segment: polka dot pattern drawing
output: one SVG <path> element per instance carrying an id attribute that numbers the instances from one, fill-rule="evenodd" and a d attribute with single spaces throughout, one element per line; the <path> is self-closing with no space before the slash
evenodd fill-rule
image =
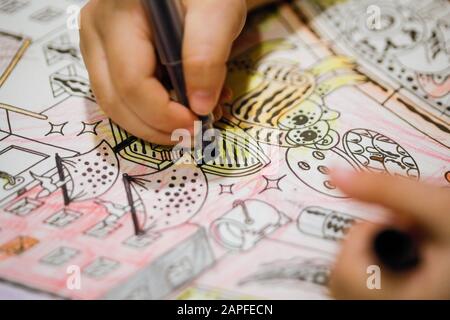
<path id="1" fill-rule="evenodd" d="M 177 226 L 186 222 L 192 218 L 202 207 L 206 199 L 208 190 L 206 177 L 202 170 L 194 164 L 186 164 L 185 159 L 187 155 L 165 170 L 142 176 L 131 176 L 130 179 L 133 191 L 133 198 L 135 202 L 139 199 L 144 205 L 146 211 L 147 221 L 144 230 L 153 232 Z"/>
<path id="2" fill-rule="evenodd" d="M 119 174 L 119 164 L 118 159 L 111 147 L 107 142 L 103 141 L 93 150 L 79 156 L 67 158 L 62 158 L 62 164 L 70 177 L 67 187 L 71 201 L 82 201 L 98 197 L 107 192 L 113 186 L 117 179 Z"/>

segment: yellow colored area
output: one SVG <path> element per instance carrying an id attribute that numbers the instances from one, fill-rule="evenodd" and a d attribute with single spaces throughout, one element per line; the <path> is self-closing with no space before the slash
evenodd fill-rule
<path id="1" fill-rule="evenodd" d="M 255 300 L 256 298 L 252 296 L 247 295 L 235 294 L 227 292 L 221 289 L 207 288 L 209 289 L 197 287 L 190 287 L 183 291 L 180 295 L 176 297 L 176 300 Z"/>
<path id="2" fill-rule="evenodd" d="M 231 114 L 214 125 L 221 131 L 219 145 L 219 157 L 208 161 L 197 149 L 197 154 L 192 155 L 205 173 L 228 177 L 239 177 L 256 173 L 271 162 L 257 143 L 274 144 L 284 147 L 299 147 L 307 145 L 309 141 L 296 138 L 292 140 L 292 134 L 297 137 L 305 130 L 322 130 L 319 139 L 311 140 L 309 144 L 329 145 L 325 140 L 330 138 L 325 131 L 331 130 L 330 122 L 338 119 L 339 113 L 332 110 L 332 106 L 326 106 L 323 98 L 335 90 L 345 86 L 358 84 L 365 81 L 365 77 L 353 71 L 355 64 L 353 60 L 344 56 L 332 56 L 325 58 L 309 69 L 301 69 L 296 62 L 287 60 L 279 61 L 280 57 L 271 59 L 271 53 L 294 50 L 296 45 L 284 39 L 274 39 L 255 45 L 230 61 L 227 85 L 232 89 L 235 99 L 231 106 Z M 161 171 L 182 155 L 173 154 L 170 147 L 155 145 L 138 140 L 119 153 L 123 158 Z M 117 126 L 112 125 L 116 146 L 126 140 L 130 136 Z M 323 112 L 326 107 L 328 112 Z"/>
<path id="3" fill-rule="evenodd" d="M 342 56 L 333 56 L 323 60 L 310 69 L 311 73 L 315 76 L 319 76 L 329 72 L 334 71 L 341 69 L 349 69 L 354 68 L 355 64 L 354 60 L 348 57 Z"/>

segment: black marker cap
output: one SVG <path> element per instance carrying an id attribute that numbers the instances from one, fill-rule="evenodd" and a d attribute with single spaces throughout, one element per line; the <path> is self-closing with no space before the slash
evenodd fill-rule
<path id="1" fill-rule="evenodd" d="M 420 263 L 418 243 L 415 238 L 409 234 L 395 229 L 386 229 L 377 234 L 373 243 L 375 253 L 382 264 L 393 271 L 405 271 L 415 267 Z"/>

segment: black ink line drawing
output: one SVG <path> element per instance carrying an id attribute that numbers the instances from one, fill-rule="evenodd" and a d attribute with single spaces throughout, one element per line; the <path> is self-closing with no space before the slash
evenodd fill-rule
<path id="1" fill-rule="evenodd" d="M 57 134 L 63 136 L 64 136 L 64 131 L 63 133 L 64 128 L 68 123 L 69 122 L 65 122 L 61 124 L 54 124 L 50 122 L 49 121 L 50 128 L 49 132 L 44 136 L 48 136 L 53 134 Z"/>
<path id="2" fill-rule="evenodd" d="M 419 116 L 423 119 L 428 122 L 435 127 L 446 133 L 450 133 L 450 129 L 447 122 L 440 122 L 439 120 L 432 116 L 425 110 L 416 105 L 414 105 L 406 99 L 400 98 L 402 97 L 397 97 L 396 100 L 403 105 L 410 111 Z M 450 97 L 447 97 L 445 106 L 448 106 L 446 110 L 441 113 L 446 114 L 450 113 Z M 402 119 L 408 123 L 408 119 Z M 424 134 L 429 135 L 428 133 L 424 132 Z"/>
<path id="3" fill-rule="evenodd" d="M 194 267 L 191 261 L 188 257 L 183 257 L 176 262 L 176 264 L 170 265 L 167 270 L 166 275 L 166 280 L 170 283 L 175 287 L 184 282 L 191 277 L 194 272 Z"/>
<path id="4" fill-rule="evenodd" d="M 0 178 L 1 180 L 5 180 L 5 182 L 2 187 L 5 190 L 10 190 L 20 185 L 24 182 L 24 178 L 20 176 L 14 176 L 6 172 L 2 171 L 0 171 Z"/>
<path id="5" fill-rule="evenodd" d="M 260 194 L 265 192 L 269 190 L 275 190 L 282 191 L 280 184 L 281 180 L 287 176 L 288 175 L 284 175 L 278 178 L 272 179 L 268 177 L 263 175 L 263 177 L 265 180 L 266 184 L 265 188 L 261 191 L 259 192 Z"/>
<path id="6" fill-rule="evenodd" d="M 392 19 L 390 23 L 383 25 L 383 30 L 378 32 L 359 27 L 350 33 L 346 30 L 346 39 L 355 51 L 366 60 L 374 64 L 412 93 L 429 104 L 433 105 L 438 111 L 443 116 L 448 120 L 450 116 L 449 110 L 443 109 L 450 107 L 445 101 L 445 97 L 449 97 L 450 87 L 450 71 L 448 67 L 450 59 L 450 51 L 448 47 L 450 26 L 444 21 L 450 12 L 448 5 L 440 6 L 440 9 L 434 11 L 440 18 L 428 14 L 424 15 L 420 12 L 430 12 L 428 7 L 434 4 L 426 3 L 419 6 L 411 6 L 395 1 L 395 5 L 390 1 L 384 1 L 379 4 L 384 19 Z M 358 6 L 353 10 L 364 11 L 362 7 Z"/>
<path id="7" fill-rule="evenodd" d="M 95 202 L 105 207 L 109 215 L 84 232 L 84 234 L 97 238 L 102 239 L 113 233 L 120 228 L 123 224 L 119 222 L 125 215 L 131 211 L 131 207 L 128 205 L 123 205 L 99 199 L 95 200 Z M 138 207 L 139 212 L 144 212 L 140 206 L 143 205 L 139 202 L 131 205 Z M 140 220 L 145 221 L 145 217 L 142 216 Z"/>
<path id="8" fill-rule="evenodd" d="M 79 202 L 97 198 L 108 191 L 114 185 L 118 178 L 120 169 L 118 159 L 111 147 L 106 141 L 102 141 L 98 146 L 83 154 L 70 157 L 61 157 L 59 161 L 60 165 L 58 170 L 60 177 L 59 181 L 54 181 L 54 178 L 41 176 L 33 174 L 33 177 L 39 181 L 43 189 L 41 193 L 38 197 L 44 197 L 54 192 L 60 188 L 67 188 L 68 203 L 75 201 Z"/>
<path id="9" fill-rule="evenodd" d="M 25 180 L 24 175 L 32 168 L 48 158 L 49 156 L 46 154 L 29 149 L 14 145 L 11 145 L 0 151 L 0 162 L 3 166 L 8 168 L 8 172 L 2 171 L 0 173 L 0 178 L 6 182 L 0 185 L 0 191 L 2 190 L 8 191 L 23 186 Z M 17 161 L 17 159 L 21 159 L 21 161 Z"/>
<path id="10" fill-rule="evenodd" d="M 37 195 L 37 199 L 39 199 L 47 197 L 51 194 L 55 192 L 60 188 L 61 188 L 61 185 L 65 183 L 65 181 L 61 182 L 59 178 L 59 175 L 55 176 L 54 175 L 50 176 L 38 175 L 30 171 L 30 173 L 33 178 L 34 179 L 39 182 L 40 186 L 42 187 L 42 191 Z"/>
<path id="11" fill-rule="evenodd" d="M 208 194 L 208 183 L 205 175 L 201 169 L 195 165 L 190 155 L 186 154 L 181 158 L 171 167 L 164 170 L 145 175 L 137 176 L 133 176 L 125 175 L 123 179 L 129 206 L 132 215 L 136 236 L 143 233 L 150 234 L 157 234 L 164 230 L 175 227 L 187 222 L 201 210 Z M 141 213 L 146 220 L 142 222 L 139 218 L 139 214 L 143 209 L 146 212 Z M 136 204 L 141 205 L 141 211 Z"/>
<path id="12" fill-rule="evenodd" d="M 40 201 L 33 199 L 25 197 L 16 201 L 4 208 L 5 212 L 6 212 L 22 217 L 28 216 L 30 214 L 34 211 L 41 207 L 45 203 Z"/>
<path id="13" fill-rule="evenodd" d="M 30 0 L 1 0 L 0 3 L 0 11 L 1 13 L 11 15 L 17 13 L 21 10 L 25 8 L 30 4 Z"/>
<path id="14" fill-rule="evenodd" d="M 123 182 L 125 190 L 126 196 L 127 194 L 127 199 L 133 223 L 135 235 L 137 236 L 143 233 L 139 225 L 139 221 L 134 203 L 133 197 L 130 184 L 131 183 L 131 179 L 129 178 L 128 174 L 124 174 L 123 177 Z"/>
<path id="15" fill-rule="evenodd" d="M 125 246 L 130 247 L 136 249 L 143 249 L 147 247 L 156 241 L 160 238 L 160 235 L 142 233 L 138 235 L 134 235 L 125 240 L 123 243 Z"/>
<path id="16" fill-rule="evenodd" d="M 221 130 L 221 152 L 219 157 L 205 163 L 198 161 L 203 172 L 215 175 L 227 177 L 239 177 L 252 175 L 268 165 L 270 161 L 253 138 L 231 121 L 223 119 L 215 124 L 216 128 Z M 115 124 L 111 122 L 111 126 L 116 145 L 115 150 L 120 151 L 120 156 L 132 162 L 158 170 L 162 170 L 170 166 L 183 155 L 181 150 L 173 151 L 171 147 L 152 144 L 133 137 Z M 193 152 L 193 157 L 199 160 L 197 155 Z"/>
<path id="17" fill-rule="evenodd" d="M 52 65 L 60 61 L 67 60 L 78 62 L 82 62 L 82 59 L 78 44 L 76 44 L 71 42 L 70 35 L 67 33 L 63 33 L 56 38 L 45 44 L 43 48 L 44 54 L 48 65 Z"/>
<path id="18" fill-rule="evenodd" d="M 99 257 L 92 262 L 92 263 L 87 266 L 83 268 L 82 273 L 87 277 L 95 279 L 99 279 L 105 277 L 110 274 L 116 270 L 120 267 L 120 262 L 109 258 L 103 257 Z"/>
<path id="19" fill-rule="evenodd" d="M 0 103 L 0 109 L 2 109 L 11 112 L 17 113 L 22 115 L 31 117 L 36 119 L 43 120 L 47 120 L 48 118 L 47 116 L 42 114 L 33 112 L 25 109 L 9 105 L 4 103 Z"/>
<path id="20" fill-rule="evenodd" d="M 419 178 L 419 171 L 412 157 L 400 146 L 389 138 L 368 129 L 355 129 L 345 134 L 343 142 L 338 132 L 332 129 L 332 123 L 340 117 L 340 113 L 329 108 L 324 99 L 327 95 L 345 86 L 352 86 L 366 82 L 366 78 L 354 71 L 355 65 L 350 59 L 340 56 L 333 56 L 323 59 L 307 70 L 300 69 L 296 63 L 268 59 L 260 60 L 273 52 L 291 50 L 295 49 L 295 45 L 284 40 L 276 39 L 255 46 L 230 61 L 230 86 L 238 97 L 231 105 L 232 118 L 239 120 L 239 126 L 252 135 L 260 143 L 286 148 L 286 158 L 290 169 L 301 181 L 313 189 L 324 194 L 335 197 L 344 197 L 329 180 L 329 167 L 336 161 L 348 169 L 378 171 Z M 354 146 L 352 139 L 359 135 L 364 146 L 370 142 L 372 146 L 367 150 L 354 149 L 350 150 L 348 146 Z M 242 90 L 237 79 L 252 79 L 252 88 Z M 362 153 L 367 153 L 370 164 L 362 162 Z"/>
<path id="21" fill-rule="evenodd" d="M 352 61 L 344 57 L 328 57 L 307 70 L 300 69 L 296 63 L 289 63 L 276 60 L 261 62 L 261 59 L 273 52 L 278 51 L 295 49 L 295 45 L 284 40 L 276 39 L 259 44 L 233 59 L 230 63 L 230 84 L 234 92 L 241 93 L 231 105 L 232 117 L 240 121 L 238 125 L 252 135 L 260 143 L 287 148 L 287 152 L 293 149 L 300 149 L 296 153 L 309 153 L 309 149 L 314 150 L 325 150 L 333 148 L 339 141 L 339 134 L 331 128 L 330 123 L 340 117 L 339 113 L 327 107 L 324 100 L 325 96 L 341 87 L 361 83 L 366 79 L 362 76 L 351 71 L 354 66 Z M 251 90 L 242 92 L 242 88 L 232 86 L 238 86 L 234 77 L 252 79 L 255 83 Z M 313 188 L 321 190 L 329 185 L 328 181 L 322 181 L 326 185 Z M 333 191 L 324 190 L 336 197 L 338 192 Z M 346 71 L 346 73 L 336 75 L 335 71 Z"/>
<path id="22" fill-rule="evenodd" d="M 80 251 L 76 249 L 68 247 L 62 246 L 61 246 L 52 251 L 48 254 L 40 259 L 39 262 L 48 265 L 57 267 L 63 265 L 67 263 L 75 257 L 80 254 Z"/>
<path id="23" fill-rule="evenodd" d="M 97 136 L 98 135 L 97 130 L 96 132 L 98 126 L 103 122 L 103 120 L 99 120 L 99 121 L 92 123 L 87 123 L 83 121 L 82 120 L 83 129 L 76 135 L 79 136 L 85 134 L 92 134 Z"/>
<path id="24" fill-rule="evenodd" d="M 226 248 L 231 250 L 244 251 L 250 250 L 262 239 L 291 221 L 291 219 L 271 205 L 263 201 L 257 200 L 238 200 L 233 203 L 233 208 L 211 224 L 210 229 L 210 234 L 217 243 Z"/>
<path id="25" fill-rule="evenodd" d="M 6 172 L 2 171 L 0 171 L 0 179 L 4 179 L 6 180 L 6 184 L 13 185 L 17 184 L 16 183 L 16 178 Z"/>
<path id="26" fill-rule="evenodd" d="M 354 64 L 350 59 L 341 56 L 329 57 L 319 62 L 308 70 L 300 69 L 295 62 L 285 62 L 277 60 L 261 62 L 261 59 L 275 51 L 286 51 L 295 49 L 295 45 L 279 39 L 264 42 L 250 49 L 232 60 L 229 67 L 230 81 L 233 91 L 241 94 L 231 105 L 232 117 L 240 121 L 239 126 L 252 135 L 260 143 L 290 148 L 304 146 L 314 148 L 320 148 L 327 142 L 332 143 L 335 133 L 331 130 L 329 122 L 338 119 L 340 114 L 326 106 L 324 99 L 330 93 L 342 87 L 361 83 L 365 81 L 365 77 L 352 71 Z M 240 84 L 233 81 L 234 77 L 252 79 L 255 83 L 249 91 L 244 91 Z M 335 71 L 345 71 L 347 73 L 336 75 Z"/>
<path id="27" fill-rule="evenodd" d="M 0 87 L 4 84 L 6 80 L 20 60 L 29 46 L 31 42 L 30 40 L 17 35 L 10 34 L 0 30 Z"/>
<path id="28" fill-rule="evenodd" d="M 96 218 L 97 223 L 89 228 L 80 230 L 85 234 L 80 236 L 89 242 L 84 235 L 87 235 L 97 237 L 94 241 L 91 239 L 92 244 L 105 242 L 102 240 L 119 228 L 123 227 L 121 219 L 127 219 L 127 223 L 130 217 L 128 214 L 134 210 L 137 218 L 135 223 L 143 232 L 137 236 L 135 235 L 127 235 L 119 241 L 128 248 L 134 248 L 142 251 L 135 251 L 136 255 L 141 257 L 152 252 L 151 246 L 160 239 L 164 240 L 164 233 L 165 227 L 158 230 L 158 225 L 154 229 L 150 222 L 150 216 L 154 214 L 158 214 L 159 207 L 154 210 L 153 206 L 158 198 L 152 195 L 156 188 L 153 188 L 159 183 L 153 184 L 153 179 L 158 179 L 158 174 L 135 176 L 130 175 L 127 179 L 129 190 L 127 194 L 132 196 L 128 200 L 128 204 L 124 201 L 121 203 L 116 203 L 104 201 L 99 198 L 111 189 L 106 189 L 99 194 L 93 196 L 91 189 L 98 191 L 100 189 L 91 187 L 81 192 L 72 191 L 82 189 L 78 184 L 84 183 L 85 179 L 82 173 L 86 173 L 87 175 L 95 173 L 95 168 L 90 172 L 86 169 L 91 167 L 89 166 L 84 167 L 80 170 L 81 165 L 69 166 L 75 162 L 76 157 L 62 157 L 58 160 L 61 164 L 59 172 L 63 174 L 61 180 L 56 173 L 52 177 L 40 176 L 35 177 L 42 183 L 44 189 L 42 195 L 51 193 L 64 186 L 67 190 L 70 202 L 75 201 L 87 201 L 79 206 L 86 209 L 91 206 L 97 207 L 92 202 L 100 203 L 106 208 L 108 215 L 100 221 Z M 203 228 L 194 236 L 183 240 L 180 246 L 174 244 L 174 246 L 150 263 L 145 266 L 136 267 L 136 276 L 126 280 L 122 283 L 117 283 L 117 289 L 112 291 L 108 296 L 115 297 L 131 297 L 160 298 L 164 297 L 175 288 L 195 279 L 195 277 L 211 265 L 214 261 L 214 255 L 212 251 L 209 247 L 207 234 Z M 297 162 L 292 164 L 297 166 L 296 171 L 302 165 L 310 166 L 311 171 L 314 170 L 319 174 L 326 177 L 328 172 L 328 167 L 322 163 L 317 163 L 331 155 L 335 155 L 347 162 L 349 166 L 356 169 L 361 168 L 365 170 L 374 170 L 378 168 L 375 164 L 379 163 L 390 168 L 393 163 L 391 159 L 403 165 L 403 158 L 408 158 L 404 155 L 397 156 L 398 151 L 393 157 L 390 148 L 382 147 L 380 151 L 378 148 L 381 143 L 378 138 L 374 139 L 377 134 L 372 132 L 353 132 L 347 136 L 342 132 L 342 137 L 330 129 L 328 133 L 329 137 L 323 141 L 330 141 L 324 143 L 320 142 L 316 143 L 310 148 L 306 148 L 306 146 L 296 147 L 289 147 L 290 152 L 295 149 L 311 156 L 314 162 L 306 162 L 302 157 L 297 157 Z M 131 159 L 135 163 L 126 163 L 121 170 L 128 170 L 134 174 L 137 172 L 143 173 L 144 168 L 139 165 L 142 164 L 155 170 L 161 172 L 161 175 L 168 178 L 166 182 L 162 181 L 164 192 L 169 189 L 168 185 L 171 181 L 171 169 L 176 169 L 175 160 L 179 158 L 179 154 L 174 154 L 171 149 L 160 146 L 153 146 L 149 147 L 147 143 L 133 137 L 129 137 L 123 140 L 124 136 L 116 139 L 113 150 L 117 157 L 121 157 L 128 160 Z M 257 131 L 252 127 L 246 126 L 236 133 L 237 136 L 242 132 L 251 137 L 252 146 L 250 151 L 241 147 L 233 142 L 233 137 L 227 137 L 226 144 L 230 144 L 231 148 L 227 145 L 224 149 L 230 160 L 224 161 L 222 166 L 218 163 L 207 166 L 193 169 L 204 175 L 209 174 L 229 177 L 246 177 L 258 171 L 269 163 L 263 152 L 257 156 L 252 154 L 252 152 L 259 153 L 263 144 L 262 140 L 265 133 L 261 131 L 257 141 L 253 134 Z M 260 237 L 269 236 L 275 239 L 283 230 L 276 224 L 281 224 L 285 222 L 278 222 L 276 217 L 280 214 L 271 204 L 261 205 L 262 211 L 268 211 L 272 213 L 273 220 L 267 218 L 267 228 L 258 227 L 259 218 L 257 217 L 258 211 L 254 212 L 253 205 L 248 201 L 258 201 L 256 200 L 247 200 L 235 202 L 233 210 L 239 211 L 240 216 L 238 220 L 249 233 L 254 232 Z M 55 225 L 60 227 L 67 226 L 68 229 L 77 228 L 75 224 L 83 223 L 85 219 L 93 219 L 93 217 L 82 216 L 82 213 L 70 210 L 78 206 L 75 205 L 70 208 L 66 208 L 59 212 L 58 219 L 51 220 Z M 321 283 L 326 283 L 320 275 L 314 280 L 309 280 L 313 277 L 306 276 L 312 273 L 307 273 L 308 267 L 304 267 L 303 272 L 296 273 L 291 270 L 298 270 L 293 267 L 291 269 L 292 264 L 285 264 L 286 270 L 281 267 L 272 269 L 275 279 L 274 284 L 277 284 L 276 276 L 286 281 L 290 274 L 293 278 L 298 277 L 300 281 L 304 282 Z M 88 268 L 87 275 L 100 278 L 107 275 L 112 271 L 117 270 L 114 263 L 100 261 L 90 269 Z M 26 199 L 22 202 L 17 202 L 14 210 L 18 215 L 22 214 L 26 215 L 31 214 L 37 209 L 39 203 L 32 201 L 28 201 Z M 165 213 L 174 212 L 176 197 L 174 193 L 169 196 L 162 195 L 162 200 L 167 201 L 169 206 L 166 210 L 161 212 L 161 217 L 158 221 L 158 224 L 164 226 Z M 249 248 L 245 250 L 252 250 L 251 242 L 256 240 L 250 236 L 245 238 L 242 248 Z M 6 180 L 10 181 L 20 178 L 8 171 L 5 176 Z M 228 120 L 234 126 L 239 122 L 235 119 L 229 120 L 225 119 L 219 126 L 225 126 Z M 305 112 L 312 112 L 316 117 L 318 111 L 311 107 L 305 107 Z M 62 90 L 61 96 L 66 97 L 69 91 L 77 86 L 71 84 L 72 89 Z M 119 254 L 105 259 L 112 260 L 122 261 Z M 103 159 L 107 157 L 101 156 L 88 159 L 90 163 L 95 163 L 96 159 Z M 237 193 L 237 187 L 229 186 L 230 194 Z M 168 228 L 176 228 L 180 226 L 175 221 L 173 224 L 169 222 Z M 359 150 L 358 143 L 365 149 L 362 153 L 363 157 L 359 156 Z M 121 184 L 117 180 L 120 176 L 120 171 L 118 170 L 117 177 L 112 184 Z M 230 247 L 237 242 L 235 247 L 239 247 L 239 241 L 234 241 L 233 237 Z M 70 49 L 64 59 L 72 59 Z M 181 225 L 188 223 L 190 218 L 186 217 L 187 220 L 182 219 Z M 286 63 L 281 63 L 282 67 L 277 70 L 283 72 Z M 312 138 L 313 132 L 303 135 L 307 138 Z M 323 120 L 329 124 L 335 120 L 325 120 L 322 117 L 319 122 Z M 388 145 L 396 149 L 396 145 L 388 142 Z M 198 208 L 197 212 L 201 212 L 203 208 L 203 204 Z M 305 120 L 299 116 L 297 121 L 301 122 Z M 98 146 L 90 151 L 96 150 L 100 151 L 100 146 Z M 345 148 L 344 144 L 349 144 L 348 152 Z M 53 245 L 49 250 L 43 252 L 47 253 L 54 249 Z M 274 78 L 282 78 L 282 75 L 277 76 L 273 74 Z M 227 224 L 224 221 L 222 227 L 227 228 Z M 314 129 L 313 125 L 311 131 L 318 130 L 322 128 Z M 267 139 L 272 139 L 267 132 Z M 93 135 L 90 140 L 97 140 Z M 286 178 L 281 185 L 285 190 L 284 182 Z M 349 72 L 346 68 L 342 73 Z M 208 186 L 208 182 L 205 177 L 206 186 Z M 120 187 L 119 190 L 114 189 L 113 192 L 120 191 Z M 243 161 L 234 161 L 239 158 Z M 300 173 L 301 176 L 309 174 Z M 225 181 L 232 179 L 223 179 L 222 182 Z M 266 100 L 267 104 L 273 103 Z M 182 176 L 177 174 L 177 179 Z M 270 99 L 270 95 L 264 98 Z M 387 162 L 381 159 L 389 159 Z M 170 197 L 175 200 L 172 203 Z M 288 217 L 278 218 L 282 220 Z M 142 249 L 147 247 L 149 251 Z M 237 164 L 243 165 L 239 168 Z M 173 188 L 177 187 L 176 182 Z M 258 278 L 265 278 L 262 275 Z M 55 88 L 60 86 L 55 84 Z M 99 132 L 100 136 L 104 132 Z M 399 167 L 396 163 L 394 167 Z M 56 172 L 53 167 L 52 172 Z M 189 200 L 186 195 L 185 200 Z M 156 243 L 156 248 L 160 243 Z M 94 250 L 99 249 L 94 246 Z M 321 265 L 318 261 L 316 265 Z M 369 140 L 365 139 L 368 135 Z M 259 244 L 262 246 L 264 241 Z M 40 61 L 45 64 L 46 61 Z M 87 78 L 81 74 L 81 77 Z M 300 90 L 303 87 L 299 85 Z M 217 190 L 214 195 L 217 196 Z M 51 229 L 46 226 L 45 229 Z M 245 282 L 244 285 L 251 282 Z M 107 180 L 105 183 L 110 184 Z M 336 74 L 340 74 L 339 70 Z M 84 196 L 76 196 L 82 194 Z M 276 232 L 277 228 L 280 232 Z M 65 256 L 64 252 L 61 256 Z M 117 274 L 113 274 L 114 278 Z M 54 258 L 55 261 L 59 259 Z"/>
<path id="29" fill-rule="evenodd" d="M 297 226 L 300 232 L 311 236 L 323 238 L 323 239 L 337 241 L 343 239 L 353 225 L 363 221 L 363 220 L 347 214 L 320 207 L 306 207 L 300 214 L 297 221 Z"/>
<path id="30" fill-rule="evenodd" d="M 293 148 L 288 150 L 286 156 L 289 167 L 296 176 L 307 185 L 317 191 L 330 196 L 341 198 L 345 196 L 340 193 L 331 182 L 329 178 L 329 170 L 332 165 L 342 168 L 347 168 L 357 170 L 365 170 L 373 172 L 385 173 L 418 179 L 420 178 L 420 172 L 415 161 L 409 153 L 402 147 L 390 138 L 371 130 L 365 129 L 354 129 L 347 132 L 342 140 L 337 136 L 337 144 L 328 150 L 300 149 Z M 343 148 L 338 144 L 342 143 Z"/>
<path id="31" fill-rule="evenodd" d="M 121 151 L 129 147 L 134 143 L 138 141 L 138 138 L 134 137 L 135 136 L 131 136 L 124 140 L 115 146 L 114 149 L 113 149 L 116 154 L 120 153 Z"/>
<path id="32" fill-rule="evenodd" d="M 397 143 L 393 140 L 377 132 L 366 129 L 353 129 L 345 134 L 343 140 L 344 148 L 346 152 L 354 161 L 359 168 L 377 172 L 386 172 L 392 175 L 396 175 L 419 179 L 420 173 L 415 161 L 409 153 Z"/>
<path id="33" fill-rule="evenodd" d="M 235 184 L 225 185 L 227 184 L 219 184 L 220 186 L 220 190 L 219 195 L 226 194 L 234 194 L 233 192 L 233 188 Z"/>
<path id="34" fill-rule="evenodd" d="M 64 14 L 64 10 L 62 9 L 50 6 L 48 6 L 32 14 L 30 17 L 31 20 L 41 23 L 50 23 Z"/>
<path id="35" fill-rule="evenodd" d="M 122 227 L 122 224 L 117 222 L 109 222 L 105 221 L 108 219 L 106 219 L 97 223 L 82 233 L 86 234 L 85 235 L 99 239 L 104 239 L 109 236 Z"/>
<path id="36" fill-rule="evenodd" d="M 124 216 L 131 210 L 129 206 L 125 205 L 118 204 L 113 202 L 97 199 L 95 202 L 105 207 L 109 215 L 105 220 L 106 223 L 109 224 L 117 222 L 118 220 Z M 141 204 L 139 201 L 138 203 L 134 203 L 132 204 L 139 208 Z"/>
<path id="37" fill-rule="evenodd" d="M 90 87 L 89 80 L 84 76 L 85 70 L 81 68 L 78 64 L 74 63 L 69 65 L 50 75 L 50 83 L 52 90 L 53 96 L 56 98 L 62 95 L 67 94 L 71 96 L 75 96 L 85 98 L 95 102 L 95 97 Z"/>
<path id="38" fill-rule="evenodd" d="M 335 147 L 331 150 L 318 150 L 303 148 L 293 148 L 288 150 L 286 154 L 287 163 L 290 169 L 298 179 L 311 188 L 316 191 L 329 196 L 340 198 L 346 197 L 333 185 L 329 176 L 330 169 L 332 165 L 350 169 L 356 170 L 357 166 L 352 163 L 341 149 Z"/>
<path id="39" fill-rule="evenodd" d="M 289 284 L 301 282 L 308 283 L 322 287 L 328 285 L 331 268 L 330 267 L 331 263 L 329 261 L 322 259 L 315 259 L 293 258 L 289 260 L 279 261 L 268 263 L 261 266 L 259 271 L 240 280 L 238 285 L 243 286 L 248 284 L 257 283 L 268 285 L 283 286 L 286 282 Z"/>
<path id="40" fill-rule="evenodd" d="M 63 197 L 64 205 L 67 206 L 69 205 L 70 201 L 70 200 L 66 183 L 64 183 L 65 181 L 65 177 L 64 170 L 61 157 L 57 154 L 55 156 L 55 160 L 59 178 L 60 180 L 61 183 L 62 181 L 61 188 Z"/>
<path id="41" fill-rule="evenodd" d="M 218 140 L 221 145 L 220 149 L 219 156 L 201 165 L 202 170 L 206 173 L 226 177 L 238 177 L 249 176 L 260 171 L 263 168 L 270 164 L 270 160 L 265 154 L 253 137 L 231 121 L 224 118 L 215 123 L 215 128 L 220 130 L 220 137 Z"/>
<path id="42" fill-rule="evenodd" d="M 116 181 L 119 175 L 119 162 L 110 145 L 106 141 L 102 141 L 97 147 L 90 151 L 79 156 L 70 157 L 62 159 L 62 163 L 68 172 L 71 182 L 70 197 L 71 201 L 84 201 L 90 199 L 96 198 L 108 191 Z"/>
<path id="43" fill-rule="evenodd" d="M 105 299 L 162 299 L 179 287 L 187 283 L 206 270 L 214 263 L 215 259 L 204 228 L 200 228 L 195 233 L 178 245 L 174 247 L 141 270 L 125 282 L 118 285 L 106 294 Z"/>
<path id="44" fill-rule="evenodd" d="M 447 123 L 439 122 L 436 118 L 432 118 L 429 113 L 425 111 L 420 107 L 406 101 L 400 97 L 396 97 L 396 102 L 400 103 L 406 110 L 411 113 L 411 115 L 420 117 L 423 120 L 430 125 L 430 128 L 437 128 L 446 134 L 450 134 L 450 128 Z M 431 139 L 448 148 L 448 143 L 436 137 L 429 131 L 424 130 L 416 125 L 415 125 L 405 117 L 402 120 Z"/>
<path id="45" fill-rule="evenodd" d="M 59 211 L 53 214 L 45 220 L 44 219 L 44 223 L 58 228 L 64 228 L 73 223 L 77 220 L 82 217 L 82 213 L 67 209 L 68 208 L 64 208 Z"/>
<path id="46" fill-rule="evenodd" d="M 298 5 L 306 12 L 311 13 L 312 17 L 317 17 L 314 24 L 318 33 L 329 39 L 333 39 L 334 47 L 356 57 L 360 65 L 364 67 L 368 73 L 375 74 L 377 78 L 395 84 L 394 90 L 401 91 L 401 95 L 412 96 L 414 100 L 419 99 L 416 104 L 417 113 L 427 115 L 423 120 L 432 124 L 442 122 L 445 128 L 450 116 L 450 70 L 449 66 L 450 56 L 449 44 L 450 40 L 448 36 L 450 29 L 448 22 L 450 8 L 445 0 L 435 0 L 422 2 L 418 5 L 412 1 L 380 1 L 376 4 L 380 11 L 380 28 L 368 27 L 364 16 L 370 1 L 357 1 L 353 0 L 330 7 L 322 12 L 310 0 Z M 415 124 L 416 129 L 423 132 L 429 132 L 419 125 Z M 408 122 L 405 114 L 394 112 L 401 118 Z"/>
<path id="47" fill-rule="evenodd" d="M 163 146 L 147 143 L 129 134 L 111 121 L 110 124 L 115 143 L 114 152 L 118 154 L 126 160 L 158 170 L 163 170 L 172 165 L 170 151 L 171 153 L 171 148 Z"/>

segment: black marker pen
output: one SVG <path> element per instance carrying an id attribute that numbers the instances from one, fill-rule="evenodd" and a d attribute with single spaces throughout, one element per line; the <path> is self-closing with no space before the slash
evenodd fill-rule
<path id="1" fill-rule="evenodd" d="M 189 103 L 186 91 L 185 81 L 183 72 L 182 57 L 182 49 L 184 29 L 184 17 L 181 5 L 178 0 L 143 0 L 144 4 L 147 10 L 154 36 L 156 49 L 160 60 L 167 72 L 170 81 L 180 103 L 189 107 Z M 207 116 L 198 116 L 202 123 L 203 133 L 208 129 L 212 129 L 214 119 L 212 114 Z"/>
<path id="2" fill-rule="evenodd" d="M 373 247 L 375 254 L 382 264 L 392 271 L 398 272 L 405 271 L 415 268 L 420 262 L 419 247 L 417 239 L 412 235 L 403 231 L 391 228 L 380 231 L 374 238 Z"/>

